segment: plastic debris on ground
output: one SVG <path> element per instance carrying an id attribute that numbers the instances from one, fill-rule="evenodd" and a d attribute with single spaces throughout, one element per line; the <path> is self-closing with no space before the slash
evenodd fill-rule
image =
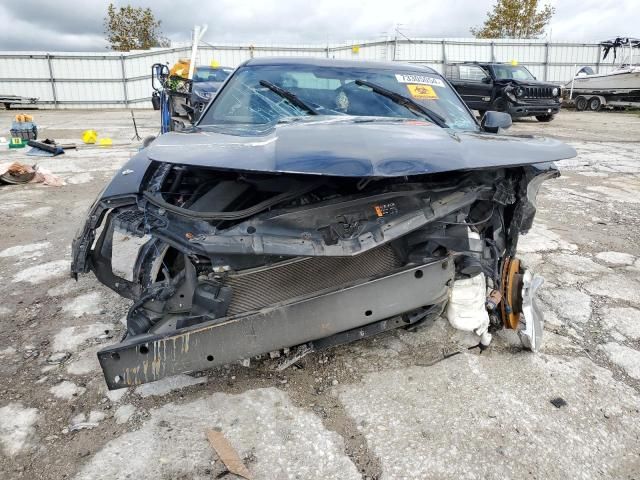
<path id="1" fill-rule="evenodd" d="M 98 136 L 98 135 L 97 131 L 93 130 L 85 130 L 82 134 L 82 141 L 86 144 L 95 144 L 97 140 Z"/>
<path id="2" fill-rule="evenodd" d="M 46 139 L 42 142 L 34 141 L 31 140 L 27 142 L 27 146 L 33 147 L 27 153 L 27 155 L 32 156 L 39 156 L 50 157 L 59 155 L 65 153 L 63 148 L 55 143 L 55 141 L 50 139 Z"/>
<path id="3" fill-rule="evenodd" d="M 16 162 L 11 163 L 0 163 L 0 183 L 13 184 L 40 183 L 44 185 L 59 187 L 66 184 L 62 178 L 44 169 L 39 168 L 37 165 L 30 166 Z"/>

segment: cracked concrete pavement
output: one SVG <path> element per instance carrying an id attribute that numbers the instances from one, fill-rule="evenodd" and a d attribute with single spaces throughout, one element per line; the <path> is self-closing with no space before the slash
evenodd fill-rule
<path id="1" fill-rule="evenodd" d="M 527 120 L 515 122 L 510 134 L 550 134 L 574 145 L 579 157 L 559 163 L 563 176 L 544 185 L 539 196 L 539 212 L 532 232 L 521 239 L 521 256 L 546 279 L 540 298 L 547 318 L 544 349 L 537 355 L 522 350 L 514 332 L 501 331 L 485 353 L 467 349 L 469 337 L 453 330 L 442 319 L 416 332 L 398 331 L 308 356 L 285 372 L 274 372 L 274 360 L 255 361 L 247 368 L 236 364 L 192 375 L 182 375 L 133 389 L 107 392 L 94 352 L 119 338 L 128 303 L 101 285 L 90 274 L 73 283 L 67 276 L 72 237 L 90 203 L 118 167 L 137 150 L 128 111 L 38 111 L 34 114 L 43 136 L 78 142 L 82 129 L 91 127 L 115 140 L 111 149 L 83 148 L 38 163 L 66 179 L 66 186 L 55 188 L 36 185 L 0 187 L 0 281 L 5 290 L 0 312 L 0 477 L 10 479 L 110 478 L 171 479 L 232 478 L 206 440 L 206 429 L 221 429 L 256 479 L 500 479 L 504 478 L 577 479 L 640 479 L 640 116 L 632 113 L 561 113 L 550 125 Z M 156 132 L 157 112 L 136 112 L 142 136 Z M 34 161 L 20 151 L 4 151 L 1 161 Z M 0 124 L 7 124 L 15 112 L 0 112 Z M 463 352 L 442 361 L 443 352 Z"/>

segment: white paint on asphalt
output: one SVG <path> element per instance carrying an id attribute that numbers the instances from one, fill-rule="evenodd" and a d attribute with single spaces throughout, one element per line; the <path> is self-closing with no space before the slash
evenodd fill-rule
<path id="1" fill-rule="evenodd" d="M 430 367 L 415 367 L 371 373 L 364 376 L 362 382 L 337 388 L 338 397 L 367 440 L 369 446 L 382 462 L 383 479 L 414 479 L 419 478 L 458 479 L 551 478 L 555 479 L 618 478 L 621 471 L 630 471 L 636 462 L 637 440 L 640 435 L 640 398 L 633 389 L 613 379 L 611 373 L 586 359 L 534 354 L 511 355 L 510 360 L 491 352 L 487 355 L 467 354 L 457 355 Z M 550 401 L 560 397 L 567 405 L 557 409 Z"/>
<path id="2" fill-rule="evenodd" d="M 144 384 L 136 388 L 135 392 L 142 397 L 157 396 L 162 396 L 174 390 L 178 390 L 190 386 L 205 383 L 207 382 L 207 377 L 192 377 L 188 375 L 182 374 L 169 377 L 167 377 L 155 382 Z"/>
<path id="3" fill-rule="evenodd" d="M 544 225 L 539 223 L 535 223 L 532 229 L 524 236 L 520 237 L 518 244 L 518 251 L 526 253 L 557 250 L 577 250 L 577 246 L 564 240 L 557 234 Z"/>
<path id="4" fill-rule="evenodd" d="M 611 266 L 625 266 L 634 264 L 635 257 L 630 254 L 618 252 L 606 251 L 608 252 L 601 252 L 596 255 L 596 258 Z"/>
<path id="5" fill-rule="evenodd" d="M 62 329 L 54 336 L 52 348 L 54 352 L 68 351 L 72 351 L 90 338 L 94 338 L 108 331 L 112 331 L 114 327 L 114 324 L 100 323 L 87 324 L 89 325 L 67 327 Z"/>
<path id="6" fill-rule="evenodd" d="M 0 409 L 0 442 L 6 455 L 10 457 L 14 456 L 32 445 L 36 436 L 34 426 L 39 418 L 39 414 L 37 408 L 25 408 L 21 403 L 10 403 Z"/>
<path id="7" fill-rule="evenodd" d="M 627 307 L 618 307 L 614 308 L 605 308 L 603 311 L 603 320 L 607 327 L 611 330 L 617 331 L 625 337 L 632 340 L 636 340 L 640 339 L 640 310 L 635 308 Z"/>
<path id="8" fill-rule="evenodd" d="M 603 276 L 584 285 L 584 288 L 591 294 L 604 296 L 614 299 L 625 300 L 633 303 L 640 304 L 640 283 L 622 275 L 613 274 Z"/>
<path id="9" fill-rule="evenodd" d="M 50 388 L 50 392 L 57 398 L 65 400 L 70 400 L 81 395 L 87 390 L 83 387 L 79 387 L 74 383 L 66 380 Z"/>
<path id="10" fill-rule="evenodd" d="M 135 406 L 129 404 L 118 407 L 114 413 L 114 417 L 117 424 L 124 424 L 128 422 L 135 412 Z"/>
<path id="11" fill-rule="evenodd" d="M 300 479 L 349 480 L 362 479 L 357 469 L 344 452 L 343 441 L 339 435 L 326 429 L 316 416 L 293 405 L 285 393 L 275 388 L 251 390 L 237 395 L 216 393 L 195 401 L 179 404 L 171 403 L 150 411 L 150 417 L 140 428 L 112 440 L 89 460 L 75 478 L 79 480 L 93 480 L 123 478 L 187 478 L 195 480 L 212 479 L 211 464 L 217 457 L 205 437 L 207 429 L 219 429 L 238 453 L 241 459 L 252 458 L 246 465 L 256 479 Z M 135 455 L 130 455 L 123 461 L 122 453 L 128 450 L 135 445 Z"/>
<path id="12" fill-rule="evenodd" d="M 63 311 L 75 317 L 80 317 L 86 315 L 99 314 L 103 309 L 101 303 L 104 295 L 99 292 L 91 292 L 79 296 L 67 302 L 63 307 Z"/>
<path id="13" fill-rule="evenodd" d="M 548 287 L 540 290 L 539 294 L 541 299 L 550 306 L 553 311 L 559 316 L 572 324 L 579 323 L 585 323 L 591 318 L 591 297 L 575 288 L 558 288 Z"/>
<path id="14" fill-rule="evenodd" d="M 70 262 L 67 260 L 58 260 L 41 264 L 21 270 L 15 275 L 12 281 L 15 283 L 20 282 L 27 282 L 33 284 L 37 284 L 69 274 Z"/>
<path id="15" fill-rule="evenodd" d="M 50 242 L 45 241 L 29 244 L 19 245 L 12 247 L 7 248 L 1 251 L 0 252 L 0 257 L 6 258 L 13 257 L 19 257 L 29 255 L 33 256 L 35 254 L 43 254 L 43 251 L 51 246 Z"/>
<path id="16" fill-rule="evenodd" d="M 611 361 L 622 369 L 631 377 L 637 380 L 640 380 L 640 351 L 635 350 L 626 346 L 618 344 L 614 342 L 610 342 L 600 347 L 605 351 L 605 352 Z"/>

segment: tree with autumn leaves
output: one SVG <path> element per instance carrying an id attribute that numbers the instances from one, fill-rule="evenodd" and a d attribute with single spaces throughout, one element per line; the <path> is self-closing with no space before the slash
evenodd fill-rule
<path id="1" fill-rule="evenodd" d="M 129 5 L 117 8 L 111 3 L 107 10 L 107 15 L 104 20 L 105 33 L 110 49 L 118 51 L 144 50 L 156 47 L 168 47 L 170 43 L 160 30 L 161 20 L 156 20 L 150 8 L 134 7 Z"/>
<path id="2" fill-rule="evenodd" d="M 537 38 L 541 36 L 556 10 L 550 5 L 541 6 L 539 0 L 498 0 L 481 28 L 471 28 L 471 33 L 477 38 Z"/>

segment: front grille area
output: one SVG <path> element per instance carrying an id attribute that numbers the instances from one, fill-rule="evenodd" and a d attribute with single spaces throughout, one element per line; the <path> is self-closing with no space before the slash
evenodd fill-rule
<path id="1" fill-rule="evenodd" d="M 253 269 L 245 273 L 241 272 L 231 275 L 225 279 L 225 285 L 232 287 L 233 294 L 227 315 L 233 315 L 261 308 L 293 298 L 331 288 L 373 276 L 385 274 L 403 265 L 390 246 L 385 245 L 353 257 L 310 257 L 290 262 L 286 262 L 262 269 Z"/>
<path id="2" fill-rule="evenodd" d="M 554 87 L 524 87 L 524 98 L 534 99 L 537 98 L 553 98 L 552 91 Z"/>

